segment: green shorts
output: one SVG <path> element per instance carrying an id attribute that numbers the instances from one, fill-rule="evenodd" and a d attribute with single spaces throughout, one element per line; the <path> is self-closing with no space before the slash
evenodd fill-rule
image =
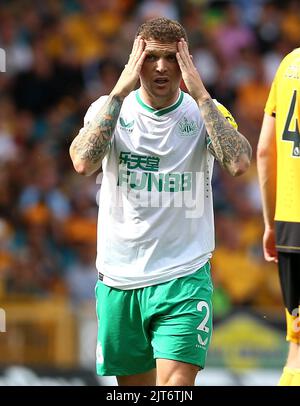
<path id="1" fill-rule="evenodd" d="M 213 290 L 210 273 L 210 265 L 208 261 L 204 266 L 192 274 L 160 284 L 131 290 L 122 290 L 109 287 L 98 281 L 96 287 L 96 308 L 98 320 L 98 333 L 96 357 L 97 375 L 118 376 L 137 374 L 145 372 L 155 367 L 155 359 L 160 358 L 180 361 L 193 364 L 204 368 L 206 356 L 212 333 L 212 305 L 211 300 Z"/>

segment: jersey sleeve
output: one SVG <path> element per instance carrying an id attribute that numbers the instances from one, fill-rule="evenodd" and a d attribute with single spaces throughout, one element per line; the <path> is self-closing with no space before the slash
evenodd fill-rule
<path id="1" fill-rule="evenodd" d="M 222 114 L 230 123 L 235 129 L 238 129 L 238 126 L 234 118 L 227 108 L 216 100 L 214 98 L 213 100 L 216 105 L 218 109 Z M 212 141 L 210 139 L 207 133 L 206 138 L 206 143 L 208 147 Z"/>
<path id="2" fill-rule="evenodd" d="M 84 125 L 87 125 L 96 115 L 100 109 L 105 103 L 108 98 L 108 96 L 101 96 L 101 97 L 91 104 L 86 113 L 84 117 Z"/>
<path id="3" fill-rule="evenodd" d="M 275 118 L 276 112 L 276 90 L 275 92 L 276 86 L 276 79 L 275 79 L 272 84 L 270 92 L 264 109 L 265 113 L 271 116 L 274 116 Z"/>

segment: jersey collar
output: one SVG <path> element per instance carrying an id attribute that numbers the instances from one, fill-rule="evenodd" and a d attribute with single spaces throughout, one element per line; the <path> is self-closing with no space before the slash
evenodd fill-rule
<path id="1" fill-rule="evenodd" d="M 139 90 L 136 90 L 135 95 L 136 93 L 136 98 L 138 102 L 143 108 L 157 116 L 161 116 L 174 110 L 182 103 L 184 95 L 184 93 L 181 89 L 180 92 L 179 97 L 175 103 L 169 106 L 158 110 L 151 107 L 143 102 L 140 96 Z"/>

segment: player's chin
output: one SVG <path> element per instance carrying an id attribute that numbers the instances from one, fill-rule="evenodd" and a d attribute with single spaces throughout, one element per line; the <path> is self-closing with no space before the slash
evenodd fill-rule
<path id="1" fill-rule="evenodd" d="M 160 92 L 169 92 L 170 90 L 170 86 L 166 83 L 164 84 L 154 84 L 153 88 L 154 88 L 155 91 Z"/>
<path id="2" fill-rule="evenodd" d="M 154 94 L 158 96 L 168 96 L 172 94 L 172 92 L 170 88 L 171 87 L 166 85 L 164 86 L 154 86 L 153 91 Z"/>

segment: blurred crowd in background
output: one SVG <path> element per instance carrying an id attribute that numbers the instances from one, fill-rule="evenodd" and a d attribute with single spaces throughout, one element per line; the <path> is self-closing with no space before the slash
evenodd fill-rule
<path id="1" fill-rule="evenodd" d="M 213 181 L 217 247 L 212 260 L 212 272 L 215 285 L 214 305 L 216 317 L 221 317 L 237 306 L 245 306 L 256 310 L 283 311 L 276 267 L 263 261 L 261 245 L 263 226 L 255 156 L 264 107 L 272 79 L 282 57 L 300 44 L 300 1 L 239 0 L 233 1 L 184 0 L 108 0 L 30 0 L 0 1 L 0 47 L 6 51 L 6 72 L 0 74 L 0 301 L 19 298 L 65 296 L 75 305 L 94 298 L 94 287 L 97 276 L 95 267 L 98 176 L 84 178 L 75 173 L 69 155 L 70 143 L 82 126 L 84 114 L 90 104 L 101 95 L 110 93 L 128 59 L 137 26 L 147 19 L 162 16 L 181 21 L 188 33 L 193 59 L 211 95 L 228 108 L 236 119 L 240 130 L 249 140 L 253 149 L 252 166 L 246 175 L 233 179 L 215 164 Z"/>

